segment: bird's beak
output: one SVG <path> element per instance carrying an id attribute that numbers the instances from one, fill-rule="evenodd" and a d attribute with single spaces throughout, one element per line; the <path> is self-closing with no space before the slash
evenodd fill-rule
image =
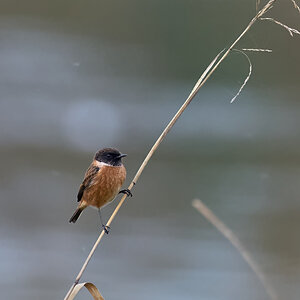
<path id="1" fill-rule="evenodd" d="M 120 154 L 120 155 L 116 157 L 118 158 L 122 158 L 127 156 L 127 154 Z"/>

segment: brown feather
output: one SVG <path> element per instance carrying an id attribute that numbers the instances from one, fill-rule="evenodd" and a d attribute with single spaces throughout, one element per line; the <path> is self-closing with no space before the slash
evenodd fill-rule
<path id="1" fill-rule="evenodd" d="M 85 174 L 84 180 L 80 186 L 79 191 L 77 196 L 77 200 L 78 202 L 81 201 L 83 194 L 85 189 L 89 187 L 93 181 L 94 178 L 97 173 L 100 169 L 100 168 L 93 163 L 92 163 L 88 169 L 87 170 Z"/>
<path id="2" fill-rule="evenodd" d="M 82 202 L 86 202 L 89 205 L 99 208 L 103 206 L 114 199 L 118 193 L 121 187 L 125 180 L 126 176 L 126 170 L 123 165 L 119 167 L 103 165 L 100 169 L 95 175 L 91 184 L 83 193 Z"/>

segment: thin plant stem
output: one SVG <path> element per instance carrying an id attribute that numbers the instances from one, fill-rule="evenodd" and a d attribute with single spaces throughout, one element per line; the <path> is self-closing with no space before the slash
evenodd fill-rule
<path id="1" fill-rule="evenodd" d="M 165 128 L 148 153 L 140 167 L 135 175 L 128 188 L 130 191 L 138 180 L 144 169 L 152 156 L 165 137 L 172 128 L 178 119 L 197 94 L 199 90 L 205 83 L 208 79 L 230 52 L 239 41 L 253 25 L 264 13 L 268 11 L 277 0 L 270 0 L 255 16 L 250 22 L 244 30 L 232 44 L 224 53 L 218 61 L 218 59 L 223 51 L 220 52 L 210 64 L 201 76 L 195 85 L 190 94 L 177 112 Z M 67 300 L 75 286 L 79 283 L 80 279 L 97 247 L 105 234 L 103 229 L 99 236 L 86 259 L 73 284 L 63 300 Z M 124 202 L 127 196 L 128 195 L 124 194 L 108 221 L 106 226 L 110 226 L 110 225 Z"/>
<path id="2" fill-rule="evenodd" d="M 216 227 L 218 231 L 222 233 L 231 243 L 237 250 L 243 258 L 253 271 L 260 281 L 265 289 L 266 292 L 272 300 L 276 300 L 278 299 L 272 287 L 268 283 L 266 278 L 264 274 L 259 266 L 255 261 L 239 239 L 216 215 L 199 199 L 194 199 L 192 202 L 192 206 L 208 220 L 212 225 Z"/>

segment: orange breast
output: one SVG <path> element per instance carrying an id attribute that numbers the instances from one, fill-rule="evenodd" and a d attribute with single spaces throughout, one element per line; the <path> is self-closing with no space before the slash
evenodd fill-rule
<path id="1" fill-rule="evenodd" d="M 83 201 L 92 206 L 99 208 L 103 206 L 114 199 L 118 193 L 125 180 L 126 176 L 126 170 L 123 165 L 118 167 L 108 166 L 105 165 L 101 167 L 100 171 L 99 171 L 94 179 L 93 178 L 92 184 L 89 188 L 85 190 L 83 197 Z"/>

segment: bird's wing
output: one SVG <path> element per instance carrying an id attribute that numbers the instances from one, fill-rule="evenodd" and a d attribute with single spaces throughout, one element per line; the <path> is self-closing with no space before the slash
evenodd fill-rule
<path id="1" fill-rule="evenodd" d="M 77 200 L 78 202 L 81 201 L 83 194 L 86 188 L 88 188 L 91 184 L 95 176 L 100 169 L 101 168 L 94 165 L 92 163 L 89 168 L 87 170 L 85 174 L 85 177 L 81 185 L 80 186 L 77 197 Z"/>

